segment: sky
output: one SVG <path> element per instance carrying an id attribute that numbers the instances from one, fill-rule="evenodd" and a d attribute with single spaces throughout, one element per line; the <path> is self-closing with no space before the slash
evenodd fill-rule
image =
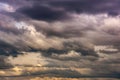
<path id="1" fill-rule="evenodd" d="M 120 0 L 0 0 L 0 61 L 0 68 L 10 68 L 16 65 L 39 65 L 43 67 L 49 67 L 51 68 L 43 72 L 53 74 L 58 72 L 59 76 L 66 77 L 79 77 L 82 75 L 102 76 L 104 75 L 108 76 L 112 76 L 119 77 L 120 73 L 120 30 Z M 32 74 L 38 73 L 42 75 L 42 72 L 36 72 Z M 77 68 L 81 70 L 72 71 Z M 50 67 L 56 67 L 55 69 Z M 63 73 L 66 75 L 64 76 Z M 67 69 L 62 68 L 68 68 Z"/>

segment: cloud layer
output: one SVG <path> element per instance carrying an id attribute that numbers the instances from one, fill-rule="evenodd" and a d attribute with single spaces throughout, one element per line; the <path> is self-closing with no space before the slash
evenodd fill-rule
<path id="1" fill-rule="evenodd" d="M 1 59 L 3 65 L 4 64 L 8 64 L 3 60 L 8 58 L 9 59 L 11 64 L 14 65 L 37 65 L 40 63 L 44 67 L 59 67 L 68 68 L 69 70 L 58 72 L 60 73 L 57 73 L 63 77 L 65 77 L 61 74 L 66 72 L 66 74 L 70 73 L 72 73 L 68 75 L 71 76 L 75 73 L 76 77 L 81 75 L 81 74 L 76 76 L 77 72 L 72 71 L 70 68 L 82 68 L 84 67 L 89 69 L 93 75 L 113 75 L 118 76 L 120 73 L 119 67 L 120 53 L 119 51 L 120 49 L 119 41 L 120 37 L 120 16 L 119 5 L 120 1 L 118 0 L 105 0 L 100 1 L 98 0 L 93 0 L 91 4 L 91 0 L 39 0 L 41 1 L 27 0 L 22 1 L 20 0 L 14 1 L 13 3 L 8 0 L 1 0 L 0 3 L 0 56 L 7 56 Z M 57 71 L 58 70 L 54 69 L 38 74 L 48 73 L 46 72 L 53 73 Z M 24 59 L 24 62 L 20 61 Z M 116 69 L 112 68 L 116 67 Z M 37 73 L 36 71 L 35 74 Z"/>

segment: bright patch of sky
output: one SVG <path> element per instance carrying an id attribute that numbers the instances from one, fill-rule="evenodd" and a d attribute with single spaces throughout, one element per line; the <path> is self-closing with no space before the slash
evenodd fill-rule
<path id="1" fill-rule="evenodd" d="M 13 7 L 8 4 L 4 3 L 0 3 L 0 12 L 4 11 L 9 12 L 14 12 L 15 11 Z"/>

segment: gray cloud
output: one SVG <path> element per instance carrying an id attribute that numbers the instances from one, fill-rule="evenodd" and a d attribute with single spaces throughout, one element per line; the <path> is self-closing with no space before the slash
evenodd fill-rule
<path id="1" fill-rule="evenodd" d="M 33 63 L 37 64 L 36 58 L 38 61 L 40 57 L 42 60 L 43 58 L 43 63 L 45 62 L 44 66 L 47 67 L 65 67 L 69 68 L 71 67 L 80 68 L 84 68 L 82 67 L 88 68 L 92 71 L 93 75 L 113 75 L 118 76 L 119 74 L 119 53 L 120 47 L 119 43 L 120 35 L 119 31 L 120 27 L 119 4 L 118 6 L 119 2 L 118 0 L 112 1 L 113 0 L 103 2 L 104 0 L 103 1 L 93 0 L 93 3 L 90 4 L 91 1 L 85 0 L 73 0 L 75 1 L 69 0 L 71 1 L 65 0 L 54 0 L 50 1 L 46 0 L 44 1 L 42 0 L 34 2 L 33 0 L 29 1 L 23 1 L 19 0 L 12 3 L 8 1 L 2 1 L 2 4 L 6 4 L 12 7 L 15 11 L 12 12 L 3 8 L 0 8 L 0 55 L 5 55 L 9 56 L 12 62 L 10 63 L 13 64 L 14 62 L 19 63 L 21 63 L 17 60 L 22 59 L 24 60 L 27 59 L 25 63 L 23 64 L 27 64 L 27 60 L 29 63 L 29 58 L 30 60 L 34 58 Z M 105 46 L 113 46 L 111 47 L 117 49 L 117 52 L 112 51 L 104 52 L 107 50 L 102 48 L 99 48 L 104 50 L 102 51 L 96 51 L 95 48 L 97 46 L 99 47 L 100 45 Z M 76 72 L 70 70 L 66 71 L 62 71 L 57 73 L 63 76 L 62 73 L 67 72 L 66 74 L 70 73 L 68 77 L 72 75 L 75 73 L 74 77 L 75 76 L 77 77 L 81 75 L 76 76 Z M 49 70 L 42 74 L 46 74 L 47 72 L 52 73 L 57 72 L 57 70 Z M 26 56 L 24 55 L 19 55 L 17 54 L 22 54 L 25 52 Z M 11 57 L 11 55 L 17 57 L 15 58 Z M 33 54 L 30 52 L 35 52 Z M 6 63 L 2 61 L 4 63 L 0 63 L 2 64 Z M 112 68 L 116 67 L 116 69 Z M 27 54 L 29 53 L 32 55 Z"/>
<path id="2" fill-rule="evenodd" d="M 33 19 L 40 20 L 50 21 L 55 20 L 65 19 L 66 16 L 66 19 L 68 15 L 67 14 L 64 10 L 50 7 L 51 6 L 40 6 L 42 5 L 38 6 L 34 5 L 36 6 L 30 7 L 24 7 L 17 10 L 17 12 L 19 12 L 26 15 L 27 16 Z"/>
<path id="3" fill-rule="evenodd" d="M 3 69 L 9 69 L 13 67 L 13 65 L 11 65 L 11 62 L 10 64 L 6 56 L 1 56 L 0 54 L 0 67 L 1 71 Z"/>
<path id="4" fill-rule="evenodd" d="M 58 77 L 71 78 L 79 78 L 81 75 L 79 72 L 70 70 L 71 69 L 65 70 L 61 70 L 54 69 L 50 70 L 41 71 L 30 73 L 30 75 L 37 75 L 42 76 L 40 77 L 47 75 L 45 76 L 52 77 Z M 25 75 L 27 73 L 22 74 Z"/>
<path id="5" fill-rule="evenodd" d="M 92 2 L 91 4 L 91 0 L 76 0 L 72 1 L 72 0 L 71 1 L 67 0 L 68 1 L 61 0 L 63 1 L 54 1 L 50 2 L 51 4 L 52 5 L 65 8 L 65 9 L 69 11 L 81 13 L 81 12 L 92 13 L 107 13 L 111 15 L 114 15 L 119 14 L 119 1 L 118 0 L 112 1 L 114 0 L 105 1 L 107 0 L 101 0 L 103 1 L 96 0 L 92 1 Z"/>
<path id="6" fill-rule="evenodd" d="M 73 14 L 73 19 L 69 20 L 62 21 L 58 21 L 50 23 L 49 22 L 32 20 L 26 21 L 20 21 L 20 22 L 13 20 L 10 18 L 4 15 L 6 18 L 1 24 L 2 27 L 3 25 L 3 29 L 1 26 L 1 40 L 11 45 L 12 45 L 18 49 L 18 51 L 21 50 L 28 50 L 28 51 L 33 49 L 36 50 L 49 50 L 46 52 L 50 52 L 50 48 L 53 48 L 53 52 L 55 51 L 54 49 L 58 49 L 56 50 L 58 53 L 61 49 L 62 53 L 70 50 L 74 50 L 78 52 L 80 52 L 84 55 L 95 55 L 97 56 L 95 52 L 94 51 L 94 45 L 111 45 L 115 46 L 116 42 L 117 44 L 118 42 L 119 37 L 116 37 L 120 34 L 115 34 L 114 31 L 115 33 L 118 29 L 114 28 L 115 24 L 117 28 L 119 28 L 119 16 L 113 17 L 109 16 L 106 14 L 91 15 L 87 14 Z M 4 24 L 7 22 L 7 18 L 11 20 L 13 22 L 10 24 Z M 114 25 L 111 25 L 110 21 L 114 21 Z M 108 32 L 110 30 L 114 30 L 112 34 Z M 54 32 L 53 34 L 49 34 L 50 32 Z M 19 41 L 23 42 L 21 43 L 23 44 L 19 44 Z M 57 35 L 55 34 L 59 34 L 62 36 Z M 7 37 L 2 37 L 3 35 Z M 73 25 L 74 27 L 74 28 L 72 27 Z M 102 22 L 101 20 L 102 18 Z M 35 44 L 37 45 L 34 45 Z"/>
<path id="7" fill-rule="evenodd" d="M 96 0 L 92 1 L 92 2 L 91 4 L 91 0 L 73 0 L 75 1 L 69 0 L 54 0 L 48 1 L 50 0 L 46 0 L 32 1 L 34 0 L 26 1 L 27 0 L 23 1 L 18 1 L 20 0 L 16 1 L 13 3 L 16 4 L 20 5 L 16 2 L 23 3 L 21 4 L 23 8 L 22 8 L 19 10 L 17 10 L 21 12 L 26 15 L 27 15 L 32 18 L 35 19 L 42 20 L 46 20 L 50 21 L 55 20 L 60 20 L 58 19 L 63 18 L 65 17 L 67 12 L 70 13 L 88 13 L 92 14 L 105 13 L 109 13 L 107 14 L 112 15 L 114 16 L 119 15 L 120 11 L 119 10 L 119 5 L 120 1 L 118 0 L 108 0 L 110 1 L 102 0 L 103 1 Z M 27 5 L 24 4 L 27 3 Z M 27 6 L 27 8 L 24 7 Z M 10 3 L 12 2 L 7 2 Z M 48 13 L 50 14 L 47 14 Z"/>

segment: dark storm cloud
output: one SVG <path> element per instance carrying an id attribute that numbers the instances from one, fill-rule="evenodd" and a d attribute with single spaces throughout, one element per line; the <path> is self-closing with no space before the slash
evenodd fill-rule
<path id="1" fill-rule="evenodd" d="M 15 0 L 15 2 L 9 2 L 12 0 L 1 0 L 2 4 L 0 4 L 4 7 L 0 7 L 0 55 L 4 55 L 10 57 L 11 63 L 14 64 L 22 64 L 22 63 L 26 64 L 33 63 L 33 65 L 35 65 L 39 64 L 43 66 L 50 67 L 65 67 L 69 68 L 72 67 L 83 68 L 88 68 L 92 69 L 93 74 L 92 75 L 119 75 L 119 56 L 120 44 L 119 46 L 120 40 L 120 16 L 118 16 L 119 12 L 119 5 L 120 1 L 116 0 L 101 0 L 103 1 L 97 0 L 23 0 L 25 1 L 19 0 Z M 58 76 L 55 74 L 57 74 L 62 77 L 77 77 L 81 76 L 81 74 L 75 71 L 70 69 L 68 70 L 60 70 L 60 71 L 56 69 L 50 70 L 48 69 L 47 71 L 39 72 L 39 71 L 32 74 L 41 74 L 47 75 L 52 74 L 49 76 Z M 104 52 L 100 53 L 99 51 L 95 51 L 95 46 L 99 46 L 100 45 L 108 46 L 111 45 L 119 50 L 117 51 L 119 52 L 109 51 L 113 53 L 109 54 L 103 50 Z M 2 69 L 6 63 L 2 57 L 1 63 Z M 18 54 L 23 53 L 24 55 L 20 55 Z M 17 56 L 14 58 L 10 56 L 12 56 Z M 110 16 L 112 15 L 117 15 L 115 16 Z M 39 54 L 41 54 L 40 56 L 39 58 Z M 103 47 L 99 48 L 102 49 Z M 8 5 L 7 7 L 5 6 Z"/>
<path id="2" fill-rule="evenodd" d="M 19 12 L 26 15 L 27 16 L 33 19 L 40 20 L 50 21 L 54 20 L 58 20 L 67 18 L 67 13 L 65 11 L 58 8 L 58 9 L 54 7 L 53 8 L 49 6 L 35 5 L 31 7 L 24 7 L 17 10 L 17 12 Z"/>
<path id="3" fill-rule="evenodd" d="M 1 2 L 7 3 L 12 5 L 18 9 L 18 11 L 34 19 L 41 20 L 58 20 L 68 16 L 67 12 L 72 13 L 70 12 L 75 13 L 73 12 L 80 13 L 89 13 L 93 14 L 96 13 L 94 14 L 101 13 L 107 13 L 111 15 L 118 15 L 120 12 L 119 8 L 120 6 L 119 4 L 120 2 L 119 0 L 101 0 L 103 1 L 97 0 L 25 0 L 23 1 L 19 0 L 15 1 L 7 0 L 1 0 Z"/>
<path id="4" fill-rule="evenodd" d="M 52 1 L 49 3 L 55 7 L 60 7 L 64 8 L 68 11 L 80 13 L 82 12 L 85 13 L 107 13 L 111 15 L 116 15 L 120 13 L 119 9 L 120 5 L 119 6 L 120 1 L 118 0 L 101 0 L 103 1 L 97 0 L 55 0 L 57 1 Z"/>
<path id="5" fill-rule="evenodd" d="M 35 1 L 33 0 L 29 0 L 19 1 L 21 0 L 10 2 L 10 0 L 1 0 L 1 2 L 4 2 L 10 4 L 14 6 L 15 9 L 16 6 L 20 6 L 17 8 L 16 7 L 17 11 L 16 9 L 17 14 L 19 13 L 27 16 L 33 19 L 40 20 L 45 20 L 49 21 L 60 20 L 62 19 L 63 20 L 66 18 L 70 17 L 70 14 L 67 13 L 75 13 L 73 12 L 80 13 L 90 13 L 92 14 L 97 13 L 95 14 L 100 13 L 107 13 L 111 15 L 118 15 L 119 13 L 119 5 L 120 1 L 118 0 L 101 0 L 103 1 L 95 0 L 73 0 L 75 1 L 71 0 L 50 0 L 52 1 L 46 0 L 38 0 L 40 1 L 36 0 Z M 55 35 L 57 35 L 61 36 L 62 35 L 58 33 Z M 48 34 L 52 34 L 55 32 L 51 32 Z M 10 14 L 13 15 L 15 18 L 15 15 L 14 14 Z M 17 17 L 20 16 L 19 14 Z"/>
<path id="6" fill-rule="evenodd" d="M 118 15 L 120 13 L 119 8 L 120 6 L 119 5 L 120 1 L 118 0 L 101 0 L 103 1 L 95 0 L 73 0 L 75 1 L 71 0 L 49 0 L 51 1 L 45 0 L 46 1 L 42 0 L 38 1 L 28 0 L 29 1 L 24 0 L 26 1 L 14 1 L 17 2 L 13 4 L 15 4 L 18 5 L 16 4 L 20 5 L 19 8 L 17 8 L 16 12 L 21 13 L 24 15 L 25 15 L 33 19 L 40 20 L 51 21 L 60 20 L 69 19 L 71 17 L 70 14 L 71 13 L 88 13 L 92 14 L 107 13 L 111 15 Z M 21 5 L 19 4 L 18 3 L 18 2 L 22 3 Z M 8 3 L 10 3 L 9 1 Z M 51 32 L 50 34 L 52 34 Z M 26 4 L 28 5 L 25 5 Z"/>
<path id="7" fill-rule="evenodd" d="M 82 46 L 77 48 L 79 49 L 75 49 L 70 46 L 63 46 L 65 47 L 69 47 L 69 49 L 63 48 L 65 49 L 59 50 L 54 48 L 50 48 L 46 50 L 42 50 L 38 49 L 39 50 L 31 48 L 30 51 L 33 52 L 38 52 L 38 51 L 42 52 L 42 55 L 46 57 L 49 57 L 63 60 L 78 60 L 80 59 L 80 56 L 78 55 L 77 57 L 73 57 L 77 55 L 72 54 L 74 55 L 72 56 L 70 56 L 63 58 L 65 57 L 59 58 L 59 56 L 56 56 L 58 55 L 62 55 L 62 54 L 67 56 L 68 54 L 66 53 L 68 53 L 72 50 L 73 50 L 77 53 L 79 54 L 80 53 L 80 55 L 85 56 L 92 56 L 97 58 L 98 57 L 100 56 L 97 54 L 96 53 L 93 49 L 87 49 L 89 48 L 84 49 L 80 47 L 84 47 Z M 54 56 L 53 54 L 55 53 L 56 55 Z M 69 44 L 71 44 L 70 42 Z M 94 57 L 93 59 L 95 59 Z M 74 43 L 74 45 L 75 45 L 75 44 Z M 70 49 L 70 47 L 71 47 L 71 48 Z M 67 58 L 68 58 L 69 59 L 67 59 Z"/>
<path id="8" fill-rule="evenodd" d="M 4 41 L 0 40 L 0 55 L 8 56 L 13 55 L 11 56 L 16 56 L 20 53 L 18 51 L 19 49 L 15 47 L 15 46 L 8 43 Z"/>

